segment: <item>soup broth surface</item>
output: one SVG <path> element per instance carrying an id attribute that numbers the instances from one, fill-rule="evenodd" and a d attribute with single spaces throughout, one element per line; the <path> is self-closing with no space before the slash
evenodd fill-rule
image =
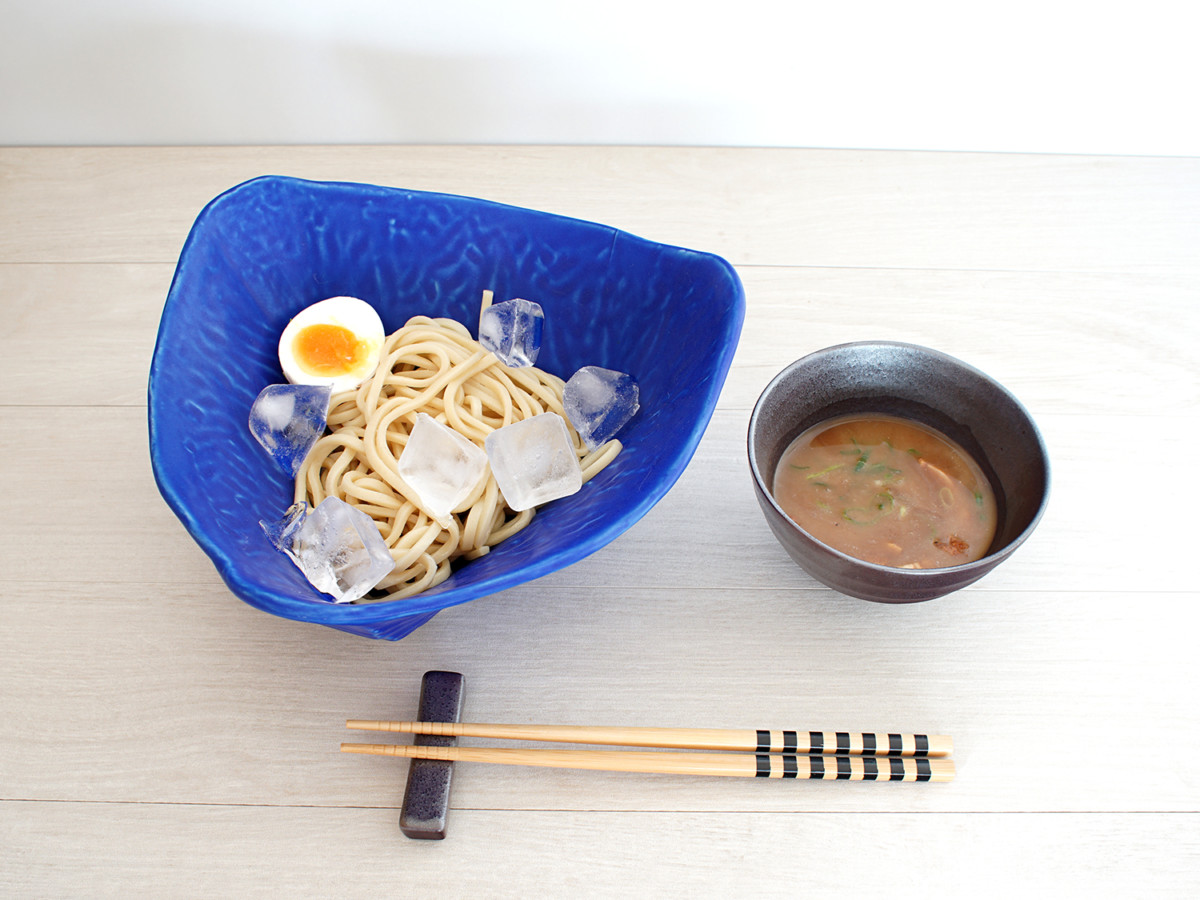
<path id="1" fill-rule="evenodd" d="M 904 568 L 939 568 L 971 562 L 985 555 L 996 531 L 997 507 L 992 487 L 976 462 L 963 449 L 940 432 L 914 421 L 885 415 L 853 415 L 831 419 L 805 431 L 785 451 L 775 472 L 773 496 L 788 516 L 821 542 L 849 555 L 873 563 Z"/>

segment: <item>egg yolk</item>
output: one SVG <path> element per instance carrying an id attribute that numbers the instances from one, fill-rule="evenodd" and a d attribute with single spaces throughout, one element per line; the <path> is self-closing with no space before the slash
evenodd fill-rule
<path id="1" fill-rule="evenodd" d="M 293 352 L 299 365 L 306 371 L 319 376 L 330 377 L 341 375 L 351 371 L 366 359 L 369 351 L 367 342 L 359 340 L 353 332 L 343 326 L 325 323 L 306 326 L 299 331 L 293 341 Z"/>

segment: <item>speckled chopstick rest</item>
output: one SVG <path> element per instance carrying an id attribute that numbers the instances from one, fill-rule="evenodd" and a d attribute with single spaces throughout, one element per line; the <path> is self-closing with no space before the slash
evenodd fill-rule
<path id="1" fill-rule="evenodd" d="M 413 759 L 410 764 L 408 778 L 399 823 L 401 831 L 410 839 L 439 840 L 445 837 L 446 831 L 453 763 L 439 760 Z M 419 720 L 426 721 L 459 723 L 461 715 L 464 685 L 463 674 L 437 670 L 426 672 L 423 677 L 419 705 Z M 426 735 L 416 735 L 413 744 L 428 746 L 456 746 L 457 738 Z"/>

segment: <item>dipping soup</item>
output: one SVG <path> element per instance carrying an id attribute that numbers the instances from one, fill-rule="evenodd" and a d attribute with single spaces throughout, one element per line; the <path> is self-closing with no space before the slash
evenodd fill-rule
<path id="1" fill-rule="evenodd" d="M 827 420 L 803 432 L 783 453 L 774 477 L 773 496 L 791 519 L 820 541 L 844 553 L 872 563 L 902 568 L 943 568 L 973 561 L 985 556 L 996 531 L 997 505 L 990 483 L 975 460 L 950 438 L 921 423 L 891 416 L 858 414 Z"/>

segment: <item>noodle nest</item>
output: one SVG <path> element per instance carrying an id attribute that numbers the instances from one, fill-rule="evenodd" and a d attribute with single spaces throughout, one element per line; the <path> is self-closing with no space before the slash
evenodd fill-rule
<path id="1" fill-rule="evenodd" d="M 361 602 L 398 599 L 415 595 L 446 580 L 458 563 L 477 558 L 530 524 L 535 510 L 516 512 L 509 509 L 489 468 L 469 497 L 441 524 L 421 509 L 418 496 L 397 473 L 397 463 L 421 411 L 482 447 L 488 434 L 506 425 L 549 411 L 564 417 L 586 482 L 612 461 L 622 448 L 615 439 L 590 452 L 565 416 L 562 401 L 564 381 L 535 367 L 509 368 L 471 337 L 465 326 L 455 320 L 417 316 L 386 338 L 374 377 L 357 388 L 331 397 L 327 432 L 314 446 L 296 476 L 294 500 L 314 507 L 330 495 L 339 498 L 373 518 L 394 559 L 395 567 Z"/>

